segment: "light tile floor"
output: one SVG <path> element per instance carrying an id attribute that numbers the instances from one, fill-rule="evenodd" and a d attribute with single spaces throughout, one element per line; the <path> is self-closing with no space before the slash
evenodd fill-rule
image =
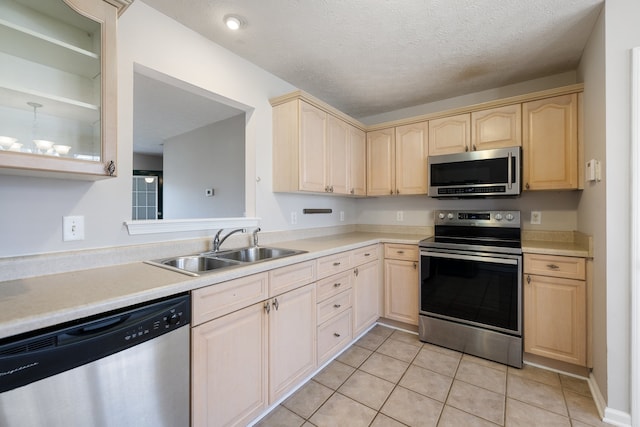
<path id="1" fill-rule="evenodd" d="M 257 424 L 261 427 L 319 426 L 348 427 L 369 426 L 378 427 L 413 426 L 566 426 L 580 427 L 609 425 L 600 421 L 587 381 L 530 366 L 519 369 L 509 367 L 447 349 L 420 342 L 417 335 L 377 325 Z"/>

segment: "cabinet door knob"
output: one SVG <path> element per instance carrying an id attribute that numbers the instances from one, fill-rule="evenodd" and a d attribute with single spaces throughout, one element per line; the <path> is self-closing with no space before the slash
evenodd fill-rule
<path id="1" fill-rule="evenodd" d="M 270 303 L 267 301 L 266 303 L 265 301 L 264 308 L 268 315 L 270 312 Z"/>
<path id="2" fill-rule="evenodd" d="M 417 262 L 414 261 L 413 264 L 414 269 L 417 269 Z"/>
<path id="3" fill-rule="evenodd" d="M 355 276 L 357 277 L 359 273 L 359 272 L 358 268 L 355 268 L 354 271 Z"/>
<path id="4" fill-rule="evenodd" d="M 109 176 L 113 176 L 115 172 L 116 166 L 115 168 L 115 163 L 112 159 L 107 165 L 105 168 L 105 169 Z"/>
<path id="5" fill-rule="evenodd" d="M 473 147 L 473 151 L 477 151 L 476 145 L 474 143 Z"/>
<path id="6" fill-rule="evenodd" d="M 469 147 L 467 146 L 465 146 L 465 152 L 469 151 Z"/>
<path id="7" fill-rule="evenodd" d="M 526 183 L 525 185 L 525 189 L 529 190 L 530 188 L 530 187 L 529 183 Z"/>
<path id="8" fill-rule="evenodd" d="M 398 189 L 396 189 L 396 195 L 399 195 L 400 193 Z"/>
<path id="9" fill-rule="evenodd" d="M 355 192 L 356 191 L 352 188 L 350 191 L 350 195 L 351 193 L 353 195 Z"/>
<path id="10" fill-rule="evenodd" d="M 530 284 L 531 282 L 531 278 L 529 274 L 527 277 L 527 283 Z"/>
<path id="11" fill-rule="evenodd" d="M 279 303 L 276 297 L 273 302 L 273 304 L 276 310 L 280 309 L 279 308 Z"/>
<path id="12" fill-rule="evenodd" d="M 393 190 L 394 189 L 390 190 L 390 195 L 393 195 Z"/>

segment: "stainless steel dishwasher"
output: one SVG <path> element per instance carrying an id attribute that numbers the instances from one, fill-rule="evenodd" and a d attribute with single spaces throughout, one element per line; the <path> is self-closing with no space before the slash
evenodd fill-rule
<path id="1" fill-rule="evenodd" d="M 190 420 L 189 404 L 190 352 L 190 297 L 185 294 L 38 331 L 0 340 L 0 426 L 7 427 L 89 427 L 121 427 L 125 426 L 146 427 L 188 427 Z"/>

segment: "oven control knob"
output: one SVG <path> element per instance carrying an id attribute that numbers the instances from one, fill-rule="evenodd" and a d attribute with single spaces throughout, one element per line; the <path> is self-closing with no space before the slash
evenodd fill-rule
<path id="1" fill-rule="evenodd" d="M 497 221 L 501 221 L 503 218 L 502 214 L 498 213 L 495 216 L 495 220 Z"/>
<path id="2" fill-rule="evenodd" d="M 509 212 L 506 216 L 507 221 L 511 221 L 514 220 L 514 215 L 510 213 Z"/>
<path id="3" fill-rule="evenodd" d="M 438 219 L 443 219 L 445 218 L 445 214 L 441 212 L 442 213 L 439 213 L 438 217 L 440 218 Z"/>
<path id="4" fill-rule="evenodd" d="M 453 213 L 448 213 L 447 216 L 448 219 L 451 220 L 455 217 L 454 216 Z"/>

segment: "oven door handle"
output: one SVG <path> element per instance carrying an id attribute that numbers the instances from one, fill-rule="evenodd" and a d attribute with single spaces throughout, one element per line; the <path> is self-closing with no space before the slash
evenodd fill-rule
<path id="1" fill-rule="evenodd" d="M 421 251 L 420 254 L 422 256 L 430 256 L 432 257 L 443 258 L 465 260 L 483 262 L 487 262 L 504 264 L 513 265 L 518 265 L 518 259 L 508 258 L 502 258 L 486 256 L 482 256 L 468 255 L 452 253 L 433 252 L 427 251 Z"/>

